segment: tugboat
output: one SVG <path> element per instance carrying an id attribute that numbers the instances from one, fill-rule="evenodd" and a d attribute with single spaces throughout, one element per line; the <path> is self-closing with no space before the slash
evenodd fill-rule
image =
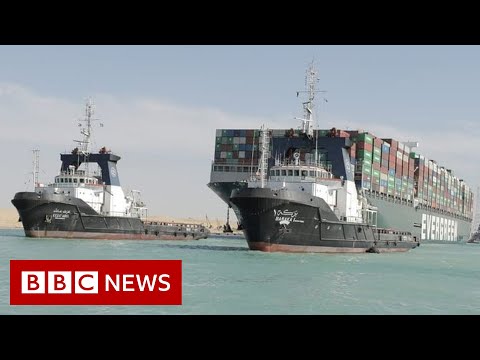
<path id="1" fill-rule="evenodd" d="M 467 242 L 468 243 L 473 243 L 480 244 L 480 224 L 475 232 L 474 231 L 470 238 Z"/>
<path id="2" fill-rule="evenodd" d="M 53 183 L 46 185 L 39 183 L 34 170 L 34 191 L 26 192 L 17 192 L 11 202 L 17 209 L 26 237 L 43 238 L 120 239 L 155 240 L 195 240 L 207 238 L 210 231 L 202 225 L 191 223 L 157 222 L 147 221 L 147 207 L 141 200 L 139 191 L 135 190 L 126 195 L 120 185 L 117 167 L 120 156 L 114 154 L 104 146 L 96 154 L 89 150 L 92 127 L 93 103 L 88 99 L 86 106 L 84 124 L 79 124 L 84 139 L 69 153 L 61 154 L 61 168 Z"/>
<path id="3" fill-rule="evenodd" d="M 249 249 L 270 252 L 288 252 L 357 253 L 404 252 L 419 246 L 419 242 L 412 236 L 411 232 L 394 229 L 381 229 L 376 226 L 377 209 L 369 204 L 357 189 L 354 181 L 334 176 L 331 170 L 321 164 L 317 157 L 307 158 L 300 149 L 293 146 L 284 154 L 276 154 L 274 149 L 270 150 L 270 130 L 262 128 L 260 134 L 260 150 L 259 169 L 255 177 L 251 178 L 244 187 L 232 191 L 229 200 L 239 211 L 243 230 Z M 312 124 L 315 72 L 311 70 L 308 85 L 309 100 L 303 103 L 306 118 L 302 119 L 305 137 L 313 133 Z M 274 162 L 269 165 L 268 160 L 273 158 Z"/>

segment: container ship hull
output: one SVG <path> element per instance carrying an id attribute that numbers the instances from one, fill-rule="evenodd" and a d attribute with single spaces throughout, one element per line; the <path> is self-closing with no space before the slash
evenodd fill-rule
<path id="1" fill-rule="evenodd" d="M 233 192 L 230 199 L 241 215 L 246 240 L 250 249 L 268 252 L 325 253 L 354 253 L 377 252 L 405 252 L 419 246 L 419 242 L 413 240 L 411 236 L 384 232 L 380 235 L 378 229 L 366 224 L 355 224 L 338 221 L 328 205 L 320 198 L 313 198 L 309 195 L 296 192 L 258 188 L 248 188 Z"/>
<path id="2" fill-rule="evenodd" d="M 19 214 L 19 219 L 22 223 L 26 236 L 37 238 L 62 238 L 115 240 L 120 239 L 147 240 L 196 240 L 208 237 L 209 231 L 202 226 L 195 227 L 194 225 L 185 226 L 181 224 L 154 222 L 146 222 L 136 217 L 108 216 L 100 215 L 81 199 L 60 194 L 54 194 L 30 192 L 18 192 L 12 201 Z"/>
<path id="3" fill-rule="evenodd" d="M 414 206 L 382 196 L 378 194 L 366 193 L 366 197 L 370 203 L 378 208 L 378 227 L 405 229 L 411 232 L 415 238 L 424 243 L 445 243 L 466 242 L 469 237 L 471 224 L 471 220 L 460 217 L 451 216 L 444 212 L 437 211 L 421 206 L 414 207 Z"/>

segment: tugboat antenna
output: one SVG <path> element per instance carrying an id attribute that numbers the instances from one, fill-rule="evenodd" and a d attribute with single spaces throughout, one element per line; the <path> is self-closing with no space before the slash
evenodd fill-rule
<path id="1" fill-rule="evenodd" d="M 302 91 L 297 91 L 297 97 L 302 93 L 308 94 L 308 100 L 302 103 L 304 110 L 304 118 L 294 118 L 302 121 L 302 132 L 306 134 L 310 139 L 313 135 L 313 124 L 312 126 L 313 118 L 314 99 L 316 93 L 324 93 L 327 91 L 319 90 L 315 90 L 315 85 L 319 80 L 317 71 L 314 65 L 314 61 L 312 61 L 309 66 L 306 72 L 305 80 L 305 84 L 306 90 Z"/>
<path id="2" fill-rule="evenodd" d="M 267 177 L 268 168 L 269 150 L 269 145 L 270 139 L 269 134 L 269 130 L 262 125 L 260 133 L 261 138 L 259 139 L 260 155 L 260 161 L 259 172 L 261 183 L 261 188 L 265 188 L 265 181 Z"/>
<path id="3" fill-rule="evenodd" d="M 86 125 L 79 124 L 80 127 L 84 126 L 81 131 L 83 138 L 82 140 L 75 140 L 80 146 L 79 151 L 85 154 L 89 154 L 89 150 L 90 141 L 92 133 L 92 122 L 100 119 L 93 119 L 92 117 L 94 113 L 94 106 L 92 98 L 88 98 L 86 102 L 85 114 L 85 118 L 78 121 L 84 121 Z M 100 123 L 100 126 L 103 127 L 103 123 Z"/>
<path id="4" fill-rule="evenodd" d="M 32 171 L 33 177 L 33 181 L 34 191 L 39 182 L 39 149 L 34 149 L 33 152 L 33 173 Z"/>

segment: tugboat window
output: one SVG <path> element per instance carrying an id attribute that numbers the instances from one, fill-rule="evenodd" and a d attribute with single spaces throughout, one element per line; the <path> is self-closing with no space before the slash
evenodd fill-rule
<path id="1" fill-rule="evenodd" d="M 286 170 L 281 170 L 281 174 L 282 176 L 286 176 L 287 175 Z"/>
<path id="2" fill-rule="evenodd" d="M 298 177 L 300 174 L 299 170 L 294 170 L 294 176 Z"/>
<path id="3" fill-rule="evenodd" d="M 288 176 L 293 176 L 293 170 L 289 169 L 288 172 Z"/>

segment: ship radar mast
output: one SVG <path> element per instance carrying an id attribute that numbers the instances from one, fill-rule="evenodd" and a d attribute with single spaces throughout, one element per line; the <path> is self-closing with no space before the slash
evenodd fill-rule
<path id="1" fill-rule="evenodd" d="M 33 151 L 32 149 L 33 155 L 33 169 L 32 173 L 33 177 L 33 184 L 34 190 L 38 185 L 39 187 L 39 149 L 34 149 Z"/>
<path id="2" fill-rule="evenodd" d="M 90 141 L 92 133 L 92 122 L 100 119 L 93 119 L 92 117 L 94 113 L 94 106 L 92 98 L 88 98 L 86 102 L 85 114 L 85 118 L 79 120 L 78 127 L 82 127 L 81 132 L 83 136 L 83 140 L 73 140 L 80 144 L 79 152 L 86 154 L 89 154 L 89 150 Z M 100 123 L 100 126 L 103 127 L 103 123 Z M 85 121 L 85 124 L 80 123 Z"/>
<path id="3" fill-rule="evenodd" d="M 312 61 L 306 71 L 305 82 L 305 91 L 297 91 L 297 97 L 302 93 L 306 93 L 308 96 L 308 100 L 302 103 L 304 110 L 304 118 L 294 118 L 302 121 L 302 132 L 306 134 L 311 138 L 313 137 L 313 113 L 315 93 L 323 93 L 327 91 L 315 90 L 316 83 L 319 81 L 317 70 L 315 68 L 314 61 Z"/>

